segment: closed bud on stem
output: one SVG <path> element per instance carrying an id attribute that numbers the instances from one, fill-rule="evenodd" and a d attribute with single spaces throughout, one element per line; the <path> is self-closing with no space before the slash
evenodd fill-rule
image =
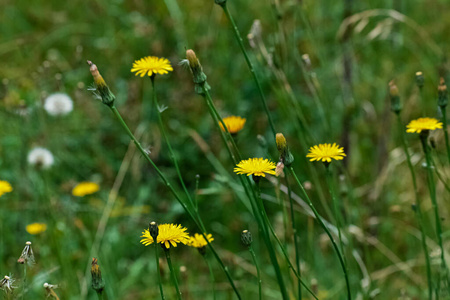
<path id="1" fill-rule="evenodd" d="M 247 230 L 243 230 L 241 234 L 241 239 L 242 243 L 246 246 L 250 246 L 251 245 L 253 241 L 251 232 Z"/>
<path id="2" fill-rule="evenodd" d="M 186 59 L 188 62 L 189 67 L 191 72 L 193 76 L 193 80 L 195 84 L 195 89 L 196 93 L 201 94 L 203 94 L 203 87 L 207 90 L 211 89 L 207 82 L 206 81 L 207 77 L 205 73 L 204 73 L 201 65 L 200 62 L 196 56 L 195 52 L 190 49 L 186 51 Z"/>
<path id="3" fill-rule="evenodd" d="M 88 60 L 87 62 L 90 67 L 90 71 L 93 77 L 96 89 L 96 94 L 101 100 L 104 104 L 110 106 L 111 108 L 114 104 L 115 99 L 115 95 L 111 92 L 108 86 L 101 75 L 96 65 L 92 63 L 92 62 Z"/>
<path id="4" fill-rule="evenodd" d="M 424 77 L 422 72 L 418 71 L 415 75 L 416 81 L 417 86 L 421 89 L 424 85 Z"/>
<path id="5" fill-rule="evenodd" d="M 277 148 L 280 154 L 279 163 L 280 161 L 283 165 L 284 163 L 283 167 L 285 166 L 290 167 L 294 161 L 294 157 L 290 151 L 287 145 L 287 141 L 282 133 L 277 133 L 276 136 L 276 140 Z"/>
<path id="6" fill-rule="evenodd" d="M 446 86 L 444 78 L 441 77 L 440 79 L 440 83 L 438 87 L 438 105 L 441 107 L 446 107 L 448 103 L 448 97 L 447 86 Z"/>
<path id="7" fill-rule="evenodd" d="M 215 0 L 215 3 L 218 5 L 222 6 L 222 7 L 226 5 L 227 0 Z"/>
<path id="8" fill-rule="evenodd" d="M 157 241 L 157 237 L 159 234 L 159 228 L 156 222 L 151 222 L 149 225 L 149 229 L 150 235 L 153 239 L 156 244 Z"/>
<path id="9" fill-rule="evenodd" d="M 98 261 L 95 257 L 94 259 L 93 257 L 91 266 L 92 284 L 92 288 L 98 293 L 102 293 L 103 290 L 105 285 L 103 281 L 100 268 L 98 264 Z"/>
<path id="10" fill-rule="evenodd" d="M 389 94 L 391 102 L 391 109 L 394 113 L 399 114 L 402 108 L 400 100 L 398 88 L 397 87 L 393 80 L 389 82 Z"/>

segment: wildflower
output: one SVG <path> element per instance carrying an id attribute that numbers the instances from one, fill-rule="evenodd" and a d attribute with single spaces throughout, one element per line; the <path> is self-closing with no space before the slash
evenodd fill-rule
<path id="1" fill-rule="evenodd" d="M 253 241 L 251 232 L 247 230 L 243 230 L 241 234 L 241 239 L 242 243 L 246 246 L 250 246 L 252 242 Z"/>
<path id="2" fill-rule="evenodd" d="M 166 74 L 170 71 L 174 71 L 172 67 L 169 60 L 165 58 L 160 58 L 153 56 L 148 56 L 134 62 L 131 72 L 136 72 L 136 76 L 140 75 L 142 78 L 146 75 L 150 76 L 154 76 L 157 74 L 162 74 L 160 75 Z"/>
<path id="3" fill-rule="evenodd" d="M 13 189 L 9 182 L 1 180 L 0 181 L 0 197 L 5 194 L 13 191 Z"/>
<path id="4" fill-rule="evenodd" d="M 111 92 L 108 86 L 103 78 L 99 72 L 97 66 L 90 61 L 88 60 L 87 62 L 90 67 L 90 71 L 93 77 L 95 86 L 96 88 L 94 93 L 104 104 L 110 106 L 111 108 L 114 104 L 115 99 L 115 95 Z"/>
<path id="5" fill-rule="evenodd" d="M 416 82 L 417 86 L 421 89 L 424 85 L 424 77 L 422 72 L 420 71 L 419 71 L 415 73 Z"/>
<path id="6" fill-rule="evenodd" d="M 13 284 L 15 280 L 10 276 L 6 276 L 6 274 L 3 279 L 0 282 L 0 288 L 4 290 L 6 294 L 10 294 L 12 293 L 14 288 L 16 288 Z"/>
<path id="7" fill-rule="evenodd" d="M 230 134 L 236 134 L 243 129 L 244 126 L 246 122 L 246 119 L 239 116 L 231 116 L 224 118 L 223 121 Z M 220 126 L 223 132 L 225 129 L 222 124 L 221 122 L 220 124 Z"/>
<path id="8" fill-rule="evenodd" d="M 99 191 L 100 188 L 98 184 L 93 182 L 82 182 L 78 184 L 73 188 L 72 193 L 73 196 L 81 197 L 92 194 L 98 191 Z"/>
<path id="9" fill-rule="evenodd" d="M 443 124 L 436 119 L 434 118 L 418 118 L 420 119 L 413 120 L 406 126 L 407 128 L 406 132 L 411 133 L 420 133 L 423 131 L 427 131 L 427 132 L 431 130 L 441 129 L 443 125 Z"/>
<path id="10" fill-rule="evenodd" d="M 34 147 L 29 153 L 27 159 L 28 163 L 35 166 L 43 169 L 47 169 L 51 167 L 54 163 L 54 158 L 51 152 L 48 150 L 44 148 L 40 147 Z"/>
<path id="11" fill-rule="evenodd" d="M 182 225 L 168 224 L 162 224 L 157 226 L 159 232 L 157 236 L 157 243 L 159 243 L 167 249 L 169 249 L 172 244 L 173 247 L 177 247 L 177 243 L 187 244 L 189 240 L 189 236 L 187 232 L 186 233 L 187 228 L 180 226 Z M 147 246 L 153 243 L 154 241 L 153 237 L 150 234 L 150 230 L 145 230 L 142 234 L 143 239 L 140 241 L 143 245 Z"/>
<path id="12" fill-rule="evenodd" d="M 188 245 L 195 248 L 200 248 L 204 247 L 208 244 L 204 236 L 200 234 L 196 233 L 195 234 L 194 236 L 190 236 L 189 240 Z M 214 241 L 214 238 L 212 236 L 212 234 L 205 234 L 208 241 L 210 242 Z"/>
<path id="13" fill-rule="evenodd" d="M 29 234 L 36 235 L 46 231 L 47 227 L 48 226 L 44 223 L 33 223 L 26 226 L 26 230 Z"/>
<path id="14" fill-rule="evenodd" d="M 274 175 L 276 174 L 274 170 L 276 167 L 275 163 L 267 159 L 259 158 L 250 158 L 250 159 L 239 162 L 234 169 L 234 172 L 238 174 L 245 174 L 248 176 L 252 175 L 255 176 L 260 176 L 265 177 L 265 173 Z"/>
<path id="15" fill-rule="evenodd" d="M 97 293 L 101 294 L 103 290 L 105 285 L 102 278 L 100 267 L 99 267 L 97 258 L 93 258 L 92 261 L 91 267 L 92 283 L 92 287 Z"/>
<path id="16" fill-rule="evenodd" d="M 34 264 L 35 262 L 34 254 L 31 245 L 32 243 L 29 241 L 27 241 L 25 246 L 22 252 L 20 257 L 17 262 L 21 264 L 27 263 L 30 264 Z"/>
<path id="17" fill-rule="evenodd" d="M 440 81 L 440 83 L 438 87 L 438 106 L 442 107 L 446 107 L 448 103 L 448 94 L 447 87 L 445 83 L 445 81 L 441 76 Z"/>
<path id="18" fill-rule="evenodd" d="M 335 143 L 331 144 L 322 144 L 316 145 L 310 148 L 309 153 L 305 156 L 310 158 L 310 161 L 320 161 L 330 163 L 333 159 L 338 160 L 342 160 L 346 155 L 344 152 L 343 147 L 340 147 Z"/>
<path id="19" fill-rule="evenodd" d="M 54 93 L 49 96 L 45 99 L 44 108 L 47 112 L 49 115 L 56 116 L 61 116 L 69 114 L 73 109 L 73 102 L 72 100 L 67 94 L 63 93 Z"/>

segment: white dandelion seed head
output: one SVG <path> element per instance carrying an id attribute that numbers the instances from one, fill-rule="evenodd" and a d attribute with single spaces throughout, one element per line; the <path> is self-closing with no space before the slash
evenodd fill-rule
<path id="1" fill-rule="evenodd" d="M 40 167 L 44 169 L 47 169 L 51 167 L 54 163 L 54 158 L 51 152 L 48 150 L 44 148 L 40 147 L 36 147 L 29 152 L 27 159 L 29 164 L 35 166 Z"/>
<path id="2" fill-rule="evenodd" d="M 50 95 L 45 99 L 44 108 L 47 112 L 49 114 L 53 116 L 59 116 L 66 115 L 72 111 L 73 109 L 73 102 L 71 98 L 66 94 L 62 93 L 55 93 Z"/>

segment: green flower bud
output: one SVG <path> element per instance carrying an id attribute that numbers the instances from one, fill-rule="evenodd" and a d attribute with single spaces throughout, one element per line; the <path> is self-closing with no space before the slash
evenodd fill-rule
<path id="1" fill-rule="evenodd" d="M 246 246 L 250 246 L 253 241 L 251 232 L 247 230 L 243 230 L 241 234 L 241 239 L 242 243 Z"/>

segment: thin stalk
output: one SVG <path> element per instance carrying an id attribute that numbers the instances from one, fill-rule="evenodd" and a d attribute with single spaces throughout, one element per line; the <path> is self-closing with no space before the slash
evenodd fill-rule
<path id="1" fill-rule="evenodd" d="M 191 197 L 189 192 L 186 187 L 179 167 L 177 159 L 175 155 L 168 137 L 164 126 L 158 101 L 157 100 L 154 76 L 151 76 L 152 87 L 153 91 L 153 100 L 157 113 L 160 130 L 167 145 L 169 152 L 171 158 L 173 162 L 180 182 L 186 195 L 188 200 L 193 204 L 193 201 Z"/>
<path id="2" fill-rule="evenodd" d="M 223 9 L 232 26 L 235 37 L 244 56 L 247 64 L 249 68 L 255 82 L 260 95 L 262 104 L 268 119 L 270 127 L 272 131 L 273 136 L 277 135 L 276 134 L 274 123 L 270 114 L 267 104 L 266 99 L 257 75 L 245 49 L 242 38 L 234 20 L 230 13 L 225 1 L 225 4 L 220 5 Z"/>
<path id="3" fill-rule="evenodd" d="M 200 175 L 197 174 L 196 176 L 195 187 L 195 191 L 193 199 L 195 209 L 198 213 L 198 197 L 199 183 Z"/>
<path id="4" fill-rule="evenodd" d="M 121 116 L 116 107 L 113 105 L 109 106 L 113 113 L 128 135 L 135 144 L 138 149 L 144 157 L 152 166 L 166 186 L 171 192 L 183 208 L 189 215 L 195 223 L 197 227 L 201 229 L 201 233 L 207 242 L 214 256 L 225 273 L 229 282 L 239 300 L 241 297 L 232 279 L 228 269 L 218 255 L 214 248 L 209 242 L 207 238 L 203 232 L 207 232 L 202 224 L 198 219 L 198 214 L 191 210 L 193 208 L 187 205 L 182 200 L 176 192 L 174 188 L 162 172 L 148 155 L 141 145 L 137 140 Z"/>
<path id="5" fill-rule="evenodd" d="M 428 298 L 431 300 L 433 293 L 433 286 L 432 279 L 431 266 L 428 248 L 427 248 L 425 231 L 423 221 L 420 197 L 419 196 L 416 177 L 414 169 L 411 161 L 411 157 L 408 150 L 406 138 L 404 132 L 404 127 L 401 121 L 400 113 L 397 114 L 397 121 L 402 142 L 403 149 L 405 153 L 408 166 L 411 174 L 415 196 L 416 205 L 415 207 L 415 211 L 421 234 L 421 238 L 422 246 L 424 252 L 426 265 L 427 278 L 428 286 Z"/>
<path id="6" fill-rule="evenodd" d="M 251 253 L 252 259 L 257 271 L 258 288 L 259 292 L 259 300 L 263 299 L 262 298 L 262 282 L 261 277 L 260 270 L 256 257 L 255 253 L 251 244 L 249 246 L 249 252 Z"/>
<path id="7" fill-rule="evenodd" d="M 446 107 L 447 106 L 439 106 L 442 114 L 442 118 L 444 134 L 446 147 L 448 157 L 449 163 L 450 161 L 450 145 L 448 131 L 447 126 Z"/>
<path id="8" fill-rule="evenodd" d="M 97 298 L 100 300 L 102 300 L 103 299 L 102 292 L 97 292 L 96 295 L 97 293 Z"/>
<path id="9" fill-rule="evenodd" d="M 295 214 L 293 200 L 291 196 L 291 189 L 288 177 L 289 175 L 289 170 L 287 167 L 286 178 L 286 185 L 288 189 L 288 196 L 290 204 L 292 232 L 293 232 L 294 238 L 295 255 L 297 271 L 299 275 L 301 275 L 300 260 L 299 248 L 298 243 L 298 238 L 295 219 Z M 302 298 L 301 284 L 300 279 L 297 279 L 298 293 L 298 299 L 301 300 Z"/>
<path id="10" fill-rule="evenodd" d="M 22 298 L 23 300 L 26 292 L 27 280 L 27 262 L 26 262 L 22 265 L 24 265 L 24 272 L 23 287 Z"/>
<path id="11" fill-rule="evenodd" d="M 445 273 L 446 281 L 448 281 L 448 270 L 447 265 L 445 259 L 445 252 L 443 245 L 442 232 L 442 228 L 438 205 L 436 195 L 435 184 L 434 180 L 432 167 L 431 162 L 431 155 L 429 146 L 427 144 L 428 133 L 421 132 L 420 138 L 422 145 L 423 150 L 426 158 L 427 170 L 428 175 L 427 178 L 430 196 L 435 216 L 435 223 L 438 240 L 439 245 L 441 254 L 441 268 Z M 438 281 L 438 288 L 440 284 L 440 278 Z"/>
<path id="12" fill-rule="evenodd" d="M 162 300 L 166 300 L 165 299 L 163 291 L 161 276 L 160 272 L 159 255 L 158 247 L 158 243 L 155 242 L 154 244 L 155 252 L 155 259 L 156 267 L 158 282 L 161 298 Z"/>
<path id="13" fill-rule="evenodd" d="M 169 268 L 171 275 L 172 282 L 176 290 L 177 298 L 177 299 L 181 300 L 182 299 L 180 290 L 178 284 L 175 271 L 172 264 L 170 254 L 170 250 L 164 247 L 164 251 Z"/>
<path id="14" fill-rule="evenodd" d="M 294 177 L 311 209 L 313 212 L 317 220 L 328 236 L 338 257 L 340 263 L 343 270 L 344 275 L 346 283 L 347 290 L 348 300 L 351 300 L 351 292 L 349 279 L 347 269 L 342 255 L 337 244 L 336 243 L 331 233 L 327 227 L 324 223 L 321 217 L 315 208 L 309 197 L 306 192 L 306 191 L 301 183 L 294 170 L 293 167 L 290 167 L 290 170 Z"/>
<path id="15" fill-rule="evenodd" d="M 215 288 L 215 282 L 214 273 L 211 264 L 207 258 L 206 255 L 203 255 L 203 257 L 205 261 L 208 266 L 209 271 L 210 275 L 210 278 L 212 286 L 213 299 L 215 300 L 216 299 Z"/>

